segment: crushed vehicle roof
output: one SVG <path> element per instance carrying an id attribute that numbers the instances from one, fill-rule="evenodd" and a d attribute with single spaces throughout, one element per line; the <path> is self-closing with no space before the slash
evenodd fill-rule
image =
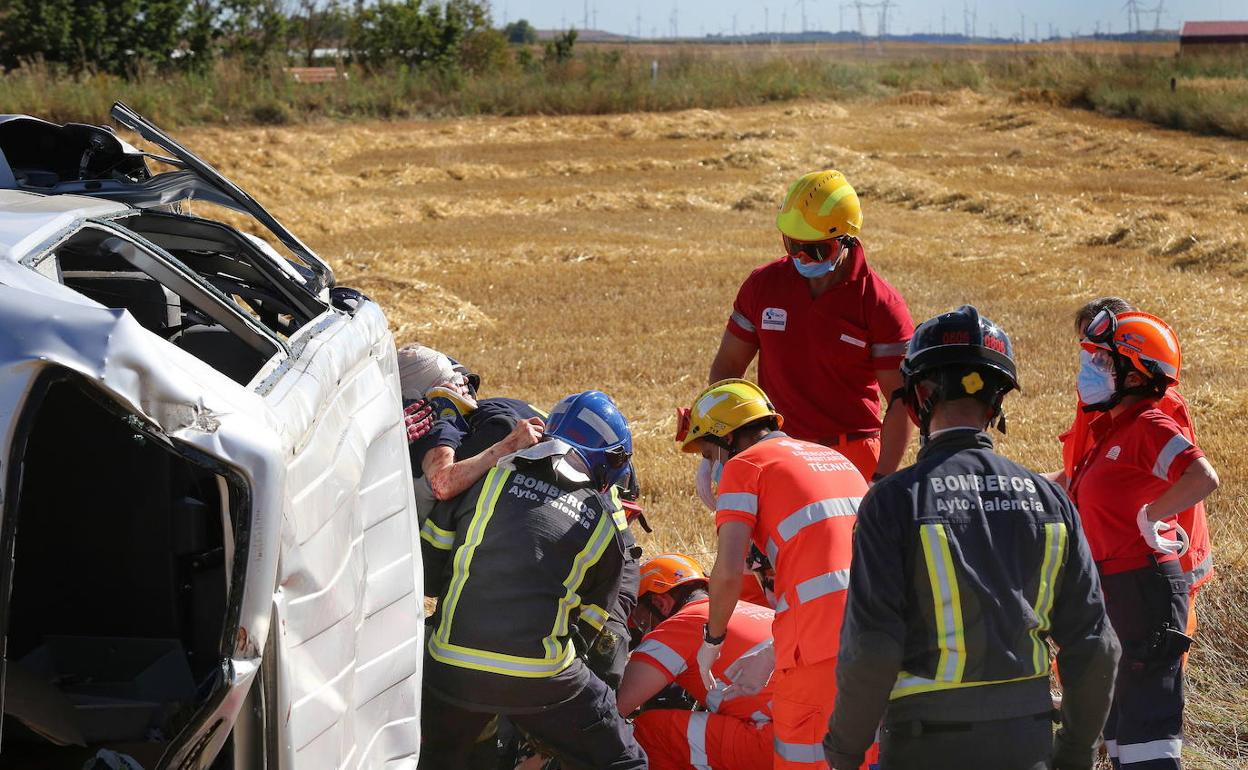
<path id="1" fill-rule="evenodd" d="M 80 196 L 68 195 L 50 196 L 15 190 L 0 190 L 0 259 L 19 261 L 34 249 L 75 222 L 87 218 L 111 216 L 129 211 L 129 207 L 119 203 Z"/>

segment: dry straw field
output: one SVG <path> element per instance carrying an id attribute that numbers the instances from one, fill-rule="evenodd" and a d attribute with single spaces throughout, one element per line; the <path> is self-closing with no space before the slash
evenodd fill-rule
<path id="1" fill-rule="evenodd" d="M 1000 442 L 1005 454 L 1043 470 L 1058 465 L 1056 436 L 1072 416 L 1076 352 L 1070 314 L 1088 298 L 1114 292 L 1171 321 L 1186 345 L 1183 389 L 1193 404 L 1199 439 L 1225 481 L 1210 507 L 1219 576 L 1202 597 L 1200 644 L 1193 653 L 1187 758 L 1190 768 L 1248 767 L 1248 463 L 1241 449 L 1248 426 L 1248 378 L 1243 373 L 1248 263 L 1248 169 L 1243 144 L 969 93 L 940 96 L 916 92 L 881 104 L 803 103 L 726 111 L 559 118 L 501 118 L 184 132 L 187 143 L 215 160 L 335 263 L 341 283 L 358 286 L 385 305 L 400 342 L 418 340 L 444 350 L 484 373 L 485 390 L 549 405 L 566 393 L 593 387 L 613 393 L 634 425 L 647 509 L 657 532 L 644 543 L 651 552 L 681 548 L 710 564 L 713 537 L 710 517 L 692 495 L 693 461 L 674 450 L 672 409 L 689 402 L 703 384 L 736 288 L 751 268 L 780 254 L 773 215 L 786 182 L 803 171 L 833 166 L 846 172 L 865 202 L 864 238 L 870 260 L 907 298 L 916 320 L 970 301 L 1006 328 L 1016 342 L 1025 391 L 1009 398 L 1010 435 Z"/>

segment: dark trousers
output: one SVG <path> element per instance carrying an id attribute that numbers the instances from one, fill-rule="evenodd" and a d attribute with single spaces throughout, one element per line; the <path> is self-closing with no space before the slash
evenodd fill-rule
<path id="1" fill-rule="evenodd" d="M 570 700 L 536 713 L 508 714 L 508 719 L 557 756 L 566 770 L 645 770 L 647 763 L 644 751 L 635 741 L 632 728 L 618 713 L 613 693 L 597 677 L 589 677 L 589 684 Z M 469 767 L 474 744 L 493 717 L 492 713 L 472 711 L 444 701 L 426 689 L 422 710 L 422 742 L 419 765 L 420 770 L 455 770 Z M 517 680 L 516 687 L 524 687 L 524 680 Z"/>
<path id="2" fill-rule="evenodd" d="M 990 768 L 994 770 L 1049 770 L 1053 749 L 1053 726 L 1050 712 L 1009 719 L 971 722 L 909 721 L 883 724 L 880 746 L 880 770 L 966 770 L 970 768 Z"/>
<path id="3" fill-rule="evenodd" d="M 1124 770 L 1176 770 L 1181 767 L 1182 725 L 1184 704 L 1182 658 L 1190 641 L 1181 632 L 1186 629 L 1189 591 L 1188 581 L 1175 561 L 1145 568 L 1101 577 L 1108 614 L 1124 650 L 1116 676 L 1114 696 L 1104 733 L 1107 749 L 1115 767 Z"/>

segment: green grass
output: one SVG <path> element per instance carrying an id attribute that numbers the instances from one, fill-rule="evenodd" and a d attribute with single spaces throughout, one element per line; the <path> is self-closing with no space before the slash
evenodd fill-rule
<path id="1" fill-rule="evenodd" d="M 207 73 L 144 74 L 129 80 L 102 74 L 66 75 L 39 64 L 0 75 L 0 103 L 5 111 L 30 113 L 56 121 L 102 121 L 113 100 L 120 99 L 162 124 L 278 124 L 322 119 L 395 118 L 490 114 L 597 114 L 743 106 L 806 98 L 846 100 L 885 98 L 914 91 L 944 92 L 962 89 L 1011 94 L 1143 120 L 1175 129 L 1248 138 L 1248 59 L 1186 59 L 1053 53 L 1018 56 L 988 53 L 978 58 L 865 58 L 804 54 L 787 58 L 779 48 L 758 56 L 713 55 L 692 46 L 663 56 L 657 81 L 650 78 L 650 58 L 593 49 L 579 52 L 572 61 L 548 65 L 537 62 L 480 74 L 448 73 L 397 68 L 376 74 L 350 67 L 347 79 L 325 84 L 296 84 L 277 66 L 249 68 L 238 62 L 220 62 Z"/>

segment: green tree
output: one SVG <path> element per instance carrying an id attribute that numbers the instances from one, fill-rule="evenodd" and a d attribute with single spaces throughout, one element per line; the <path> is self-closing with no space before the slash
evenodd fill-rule
<path id="1" fill-rule="evenodd" d="M 219 31 L 219 38 L 227 54 L 240 55 L 253 64 L 264 60 L 277 53 L 284 54 L 288 20 L 282 9 L 281 0 L 218 0 L 217 22 Z"/>
<path id="2" fill-rule="evenodd" d="M 461 58 L 466 40 L 489 29 L 489 15 L 484 3 L 473 0 L 448 0 L 443 4 L 418 0 L 378 0 L 377 5 L 358 9 L 352 34 L 351 48 L 370 68 L 377 68 L 392 63 L 402 63 L 413 67 L 455 70 L 463 64 Z"/>
<path id="3" fill-rule="evenodd" d="M 187 68 L 204 69 L 211 65 L 216 56 L 221 31 L 218 25 L 218 8 L 216 0 L 192 0 L 184 24 L 182 56 L 180 60 Z"/>
<path id="4" fill-rule="evenodd" d="M 547 64 L 560 64 L 568 61 L 573 57 L 575 43 L 579 33 L 574 29 L 568 29 L 567 31 L 558 35 L 552 40 L 546 43 L 544 59 Z"/>
<path id="5" fill-rule="evenodd" d="M 0 0 L 0 57 L 9 68 L 36 58 L 64 65 L 75 71 L 94 70 L 125 74 L 135 72 L 144 62 L 166 67 L 172 60 L 171 54 L 178 45 L 190 0 Z"/>
<path id="6" fill-rule="evenodd" d="M 296 0 L 295 7 L 289 21 L 289 31 L 293 40 L 292 48 L 302 50 L 306 66 L 313 66 L 315 58 L 315 51 L 332 43 L 340 44 L 345 41 L 348 17 L 341 0 Z"/>
<path id="7" fill-rule="evenodd" d="M 518 44 L 531 44 L 536 43 L 538 38 L 536 29 L 525 18 L 505 25 L 503 33 L 509 43 Z"/>

